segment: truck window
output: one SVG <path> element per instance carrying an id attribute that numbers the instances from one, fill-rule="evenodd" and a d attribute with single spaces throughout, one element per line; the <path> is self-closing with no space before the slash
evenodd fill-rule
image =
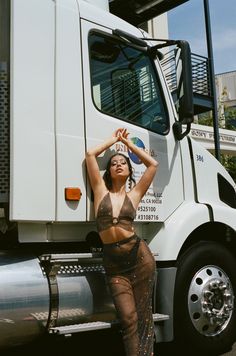
<path id="1" fill-rule="evenodd" d="M 168 116 L 165 107 L 163 97 L 155 70 L 152 61 L 146 53 L 122 41 L 118 41 L 111 37 L 92 32 L 89 37 L 90 62 L 92 89 L 93 100 L 96 107 L 104 113 L 135 124 L 161 134 L 167 134 L 169 127 Z"/>

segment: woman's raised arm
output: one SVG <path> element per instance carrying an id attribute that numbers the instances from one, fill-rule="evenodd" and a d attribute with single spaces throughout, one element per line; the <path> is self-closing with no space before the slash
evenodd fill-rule
<path id="1" fill-rule="evenodd" d="M 119 129 L 114 132 L 112 136 L 107 139 L 102 143 L 90 149 L 86 152 L 86 164 L 90 182 L 92 188 L 94 193 L 95 193 L 97 189 L 99 189 L 103 184 L 105 187 L 105 184 L 102 177 L 101 176 L 96 158 L 103 152 L 113 145 L 114 144 L 119 140 L 119 131 L 122 129 Z"/>
<path id="2" fill-rule="evenodd" d="M 137 155 L 146 167 L 146 169 L 144 173 L 141 178 L 133 189 L 134 192 L 137 197 L 138 200 L 142 200 L 141 199 L 151 184 L 155 176 L 159 163 L 146 152 L 141 148 L 140 148 L 133 144 L 131 140 L 127 139 L 129 134 L 126 129 L 124 129 L 120 132 L 119 133 L 120 137 L 120 141 L 124 143 L 130 151 L 131 151 L 136 155 Z"/>

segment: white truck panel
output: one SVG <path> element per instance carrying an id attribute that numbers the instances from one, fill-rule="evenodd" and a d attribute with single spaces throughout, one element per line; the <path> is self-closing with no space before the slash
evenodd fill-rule
<path id="1" fill-rule="evenodd" d="M 108 11 L 109 11 L 109 0 L 83 0 L 85 1 L 96 6 Z"/>
<path id="2" fill-rule="evenodd" d="M 66 222 L 58 223 L 49 223 L 21 222 L 18 224 L 19 234 L 19 241 L 24 243 L 47 242 L 63 242 L 68 241 L 72 242 L 84 241 L 85 237 L 88 233 L 92 231 L 96 231 L 96 227 L 95 224 L 71 222 L 65 223 Z"/>
<path id="3" fill-rule="evenodd" d="M 19 241 L 24 243 L 47 242 L 48 240 L 48 228 L 47 224 L 43 223 L 20 222 L 18 225 L 19 237 Z"/>
<path id="4" fill-rule="evenodd" d="M 111 28 L 115 29 L 118 28 L 122 30 L 130 33 L 137 36 L 138 37 L 142 37 L 142 33 L 139 29 L 125 21 L 112 14 L 97 7 L 84 1 L 77 0 L 79 4 L 80 17 L 83 19 L 87 20 L 95 24 L 98 24 L 107 28 Z"/>
<path id="5" fill-rule="evenodd" d="M 214 204 L 223 205 L 225 204 L 220 200 L 218 184 L 217 173 L 221 174 L 233 187 L 235 184 L 230 176 L 225 169 L 204 147 L 197 143 L 192 139 L 191 141 L 192 145 L 194 165 L 195 169 L 196 180 L 197 192 L 197 199 L 200 203 L 204 203 L 214 205 Z"/>
<path id="6" fill-rule="evenodd" d="M 188 137 L 183 138 L 180 143 L 181 153 L 181 160 L 182 158 L 181 164 L 183 173 L 183 177 L 184 197 L 185 201 L 195 201 L 195 193 L 194 180 L 193 173 L 192 164 L 189 153 L 189 148 Z"/>
<path id="7" fill-rule="evenodd" d="M 235 209 L 234 209 L 227 205 L 224 206 L 223 202 L 222 204 L 215 204 L 214 207 L 213 212 L 214 220 L 215 222 L 219 222 L 225 224 L 229 226 L 236 231 L 236 214 Z"/>
<path id="8" fill-rule="evenodd" d="M 50 221 L 55 219 L 55 151 L 54 128 L 54 51 L 55 45 L 54 41 L 55 35 L 55 2 L 46 0 L 39 1 L 35 0 L 29 1 L 25 0 L 17 1 L 12 0 L 12 24 L 11 31 L 12 37 L 11 50 L 11 143 L 10 220 Z"/>
<path id="9" fill-rule="evenodd" d="M 172 261 L 176 260 L 182 246 L 191 232 L 203 224 L 209 222 L 210 217 L 209 212 L 207 206 L 203 204 L 199 204 L 192 201 L 184 203 L 160 226 L 153 224 L 153 229 L 152 233 L 149 229 L 149 237 L 148 242 L 152 252 L 158 254 L 158 261 Z"/>
<path id="10" fill-rule="evenodd" d="M 81 62 L 81 42 L 78 6 L 76 0 L 58 0 L 56 12 L 56 151 L 57 193 L 57 202 L 56 221 L 84 221 L 86 217 L 86 198 L 85 185 L 86 181 L 84 176 L 85 172 L 84 161 L 85 156 L 84 137 L 83 88 Z M 78 202 L 70 202 L 65 200 L 65 187 L 79 187 L 82 192 L 82 199 Z"/>

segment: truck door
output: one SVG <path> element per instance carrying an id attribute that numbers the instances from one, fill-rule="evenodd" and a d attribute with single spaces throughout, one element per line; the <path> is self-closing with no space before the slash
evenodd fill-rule
<path id="1" fill-rule="evenodd" d="M 179 142 L 175 140 L 171 129 L 174 119 L 168 92 L 160 74 L 160 68 L 156 67 L 145 51 L 118 37 L 114 37 L 111 30 L 88 21 L 82 19 L 82 34 L 84 81 L 85 113 L 85 122 L 87 147 L 93 146 L 101 142 L 104 138 L 108 137 L 119 127 L 127 128 L 134 143 L 146 150 L 160 163 L 159 169 L 153 183 L 139 207 L 137 214 L 137 220 L 143 222 L 164 222 L 167 218 L 183 201 L 183 183 L 180 150 Z M 137 181 L 146 167 L 130 152 L 125 153 L 130 157 L 135 173 Z M 102 172 L 104 170 L 109 156 L 108 152 L 99 158 L 99 164 Z M 93 212 L 90 192 L 88 192 L 88 219 L 93 219 Z M 119 151 L 123 152 L 127 149 L 118 142 L 110 151 Z"/>

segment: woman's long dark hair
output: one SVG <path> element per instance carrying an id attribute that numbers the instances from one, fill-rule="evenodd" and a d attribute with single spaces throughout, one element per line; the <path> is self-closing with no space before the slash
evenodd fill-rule
<path id="1" fill-rule="evenodd" d="M 133 176 L 133 168 L 128 157 L 121 153 L 115 153 L 117 154 L 112 155 L 109 160 L 107 164 L 106 170 L 103 176 L 103 178 L 105 182 L 105 184 L 108 190 L 111 190 L 112 188 L 112 181 L 110 172 L 111 162 L 114 156 L 122 156 L 126 161 L 128 165 L 129 171 L 129 178 L 128 176 L 129 182 L 129 188 L 130 190 L 132 186 L 132 182 L 135 186 L 136 182 Z"/>

